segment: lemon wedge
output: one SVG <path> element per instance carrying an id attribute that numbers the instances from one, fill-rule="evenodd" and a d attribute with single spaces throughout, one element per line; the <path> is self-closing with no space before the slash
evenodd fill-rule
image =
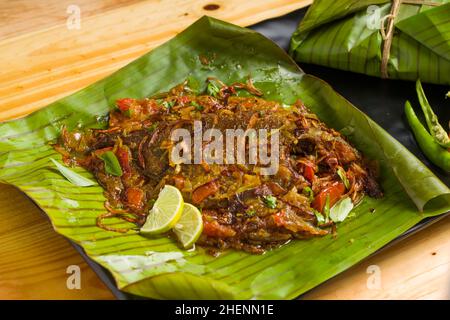
<path id="1" fill-rule="evenodd" d="M 160 234 L 168 231 L 176 225 L 182 215 L 184 204 L 183 198 L 180 191 L 175 187 L 167 184 L 160 192 L 158 197 L 148 215 L 145 223 L 140 230 L 140 233 L 152 235 Z"/>
<path id="2" fill-rule="evenodd" d="M 194 206 L 188 203 L 186 203 L 180 218 L 173 228 L 173 231 L 184 248 L 191 248 L 201 235 L 203 228 L 203 223 L 202 216 L 199 210 Z"/>

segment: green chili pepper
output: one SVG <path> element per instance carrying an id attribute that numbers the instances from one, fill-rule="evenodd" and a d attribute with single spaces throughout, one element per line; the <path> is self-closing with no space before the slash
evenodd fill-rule
<path id="1" fill-rule="evenodd" d="M 450 148 L 450 139 L 447 133 L 440 124 L 436 115 L 433 111 L 426 97 L 421 84 L 420 80 L 417 80 L 416 85 L 416 89 L 419 101 L 425 117 L 427 125 L 432 136 L 442 147 L 446 148 Z"/>
<path id="2" fill-rule="evenodd" d="M 428 158 L 432 162 L 447 172 L 450 172 L 450 152 L 446 149 L 441 146 L 425 128 L 420 121 L 416 115 L 409 101 L 405 102 L 405 111 L 406 117 L 411 128 L 413 132 L 417 142 L 423 152 Z"/>
<path id="3" fill-rule="evenodd" d="M 348 189 L 350 188 L 350 183 L 347 177 L 345 170 L 343 168 L 339 167 L 337 171 L 337 173 L 340 178 L 344 184 L 347 190 Z"/>
<path id="4" fill-rule="evenodd" d="M 326 221 L 325 222 L 325 217 L 318 211 L 317 210 L 313 210 L 314 213 L 316 217 L 318 226 L 319 226 L 325 223 Z"/>

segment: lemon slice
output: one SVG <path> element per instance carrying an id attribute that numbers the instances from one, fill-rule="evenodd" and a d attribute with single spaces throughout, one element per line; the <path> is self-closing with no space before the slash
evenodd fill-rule
<path id="1" fill-rule="evenodd" d="M 184 248 L 189 248 L 193 246 L 193 245 L 201 235 L 203 228 L 203 223 L 202 216 L 199 210 L 194 206 L 188 203 L 186 203 L 180 218 L 173 228 L 173 231 Z"/>
<path id="2" fill-rule="evenodd" d="M 145 223 L 140 230 L 140 233 L 152 235 L 163 233 L 168 231 L 173 228 L 180 218 L 183 211 L 184 203 L 181 193 L 178 189 L 167 184 L 161 191 L 148 216 Z"/>

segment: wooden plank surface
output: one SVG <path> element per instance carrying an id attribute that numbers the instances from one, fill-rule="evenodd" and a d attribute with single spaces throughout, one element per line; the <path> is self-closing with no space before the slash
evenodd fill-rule
<path id="1" fill-rule="evenodd" d="M 29 9 L 24 12 L 24 19 L 15 19 L 10 27 L 3 27 L 2 33 L 6 36 L 0 43 L 2 66 L 0 70 L 0 120 L 6 120 L 22 116 L 80 89 L 104 77 L 172 37 L 202 16 L 206 14 L 244 26 L 252 24 L 268 18 L 284 14 L 309 4 L 312 1 L 284 0 L 234 1 L 227 0 L 213 1 L 198 0 L 194 1 L 168 0 L 164 1 L 136 1 L 118 8 L 111 6 L 109 10 L 93 12 L 87 8 L 96 1 L 83 1 L 79 6 L 81 13 L 80 29 L 67 29 L 67 15 L 62 20 L 55 16 L 53 25 L 40 27 L 37 18 L 30 17 L 37 28 L 31 28 L 19 36 L 11 37 L 10 29 L 18 25 L 20 30 L 26 30 L 23 25 L 29 15 L 39 15 L 39 11 Z M 213 2 L 219 7 L 214 10 L 208 10 Z M 57 7 L 63 7 L 59 1 Z"/>
<path id="2" fill-rule="evenodd" d="M 111 293 L 90 268 L 65 238 L 54 232 L 49 221 L 44 215 L 42 211 L 38 208 L 18 190 L 11 186 L 0 185 L 0 204 L 1 210 L 0 215 L 2 222 L 0 226 L 0 299 L 108 299 L 113 298 Z M 68 267 L 74 265 L 79 266 L 81 270 L 81 289 L 70 290 L 66 285 L 69 274 L 66 273 Z"/>
<path id="3" fill-rule="evenodd" d="M 244 26 L 269 18 L 281 15 L 307 5 L 312 1 L 276 0 L 243 1 L 229 0 L 192 1 L 170 0 L 155 1 L 125 0 L 76 0 L 81 12 L 80 30 L 69 30 L 66 24 L 68 16 L 66 9 L 73 1 L 61 0 L 34 1 L 30 0 L 4 1 L 0 3 L 0 54 L 2 65 L 0 72 L 0 121 L 20 117 L 90 84 L 116 70 L 151 49 L 172 37 L 202 15 L 207 14 Z M 13 187 L 0 185 L 0 215 L 3 222 L 0 226 L 0 299 L 110 299 L 114 297 L 67 241 L 53 231 L 48 220 L 33 203 Z M 450 299 L 450 217 L 389 249 L 363 262 L 307 294 L 305 298 L 318 299 L 356 299 L 361 298 L 396 299 Z M 66 285 L 68 275 L 66 271 L 69 265 L 78 265 L 81 270 L 81 289 L 69 290 Z"/>

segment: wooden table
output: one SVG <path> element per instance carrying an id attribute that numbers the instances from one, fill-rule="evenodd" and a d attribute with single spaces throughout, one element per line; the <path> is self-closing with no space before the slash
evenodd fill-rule
<path id="1" fill-rule="evenodd" d="M 102 78 L 170 38 L 201 16 L 207 14 L 240 25 L 245 26 L 301 8 L 312 1 L 276 0 L 242 1 L 238 0 L 200 0 L 190 1 L 172 0 L 150 1 L 128 0 L 40 0 L 18 0 L 14 1 L 0 0 L 0 54 L 2 67 L 0 71 L 0 121 L 16 118 L 27 114 Z M 0 185 L 0 299 L 114 299 L 112 294 L 65 239 L 53 231 L 47 218 L 33 203 L 12 186 Z M 307 299 L 450 299 L 450 216 L 429 228 L 368 259 L 308 293 Z M 78 265 L 81 269 L 81 289 L 69 290 L 66 285 L 68 275 L 66 271 L 69 265 Z M 80 29 L 67 28 L 67 21 L 72 27 L 77 8 L 67 8 L 75 2 L 81 12 Z M 379 274 L 370 274 L 371 270 L 380 270 Z"/>

